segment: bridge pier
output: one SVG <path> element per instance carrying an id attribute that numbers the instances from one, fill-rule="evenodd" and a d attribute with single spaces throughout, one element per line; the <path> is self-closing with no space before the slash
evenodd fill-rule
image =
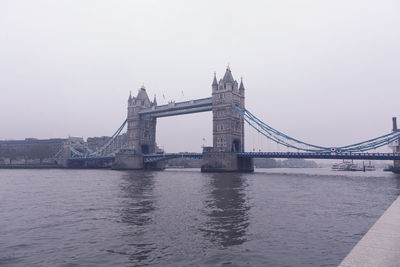
<path id="1" fill-rule="evenodd" d="M 202 172 L 254 172 L 254 164 L 252 158 L 238 158 L 237 153 L 235 152 L 219 152 L 207 151 L 203 153 L 203 163 L 201 169 Z"/>
<path id="2" fill-rule="evenodd" d="M 393 165 L 392 172 L 396 173 L 400 173 L 400 160 L 394 160 Z M 400 140 L 396 140 L 393 145 L 392 148 L 394 153 L 399 153 L 400 151 Z M 395 117 L 392 118 L 393 127 L 393 131 L 397 131 L 398 130 L 397 123 L 397 118 Z"/>
<path id="3" fill-rule="evenodd" d="M 143 157 L 142 155 L 138 155 L 123 153 L 119 153 L 115 155 L 115 160 L 112 166 L 112 169 L 117 170 L 164 170 L 165 168 L 165 164 L 163 161 L 159 161 L 147 163 L 144 162 Z"/>
<path id="4" fill-rule="evenodd" d="M 144 156 L 125 153 L 117 153 L 115 156 L 115 160 L 112 166 L 113 171 L 114 170 L 142 170 L 143 168 L 143 157 Z"/>
<path id="5" fill-rule="evenodd" d="M 111 168 L 114 161 L 114 157 L 106 157 L 102 158 L 72 158 L 68 160 L 68 164 L 67 167 L 73 169 L 107 169 Z"/>
<path id="6" fill-rule="evenodd" d="M 165 162 L 163 161 L 155 161 L 157 162 L 144 163 L 143 165 L 143 169 L 146 170 L 161 171 L 165 169 Z"/>

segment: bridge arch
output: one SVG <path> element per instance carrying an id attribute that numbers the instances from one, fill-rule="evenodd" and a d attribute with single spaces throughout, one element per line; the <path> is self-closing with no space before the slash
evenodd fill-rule
<path id="1" fill-rule="evenodd" d="M 234 139 L 232 143 L 231 150 L 231 152 L 242 152 L 241 149 L 241 144 L 239 139 Z"/>
<path id="2" fill-rule="evenodd" d="M 232 142 L 232 148 L 231 152 L 242 152 L 240 148 L 241 148 L 240 141 L 239 139 L 234 139 Z"/>

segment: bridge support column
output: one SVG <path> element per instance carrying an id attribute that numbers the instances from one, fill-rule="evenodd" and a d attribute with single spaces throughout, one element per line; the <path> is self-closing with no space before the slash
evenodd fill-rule
<path id="1" fill-rule="evenodd" d="M 395 173 L 400 173 L 400 160 L 394 160 L 393 171 Z"/>
<path id="2" fill-rule="evenodd" d="M 138 155 L 119 153 L 115 155 L 115 160 L 112 166 L 112 169 L 117 170 L 163 170 L 165 169 L 165 165 L 164 161 L 159 161 L 147 163 L 144 163 L 142 155 Z"/>
<path id="3" fill-rule="evenodd" d="M 161 171 L 165 169 L 165 162 L 163 161 L 155 161 L 157 162 L 145 163 L 144 162 L 143 168 L 146 170 L 148 170 Z"/>
<path id="4" fill-rule="evenodd" d="M 112 169 L 117 170 L 140 170 L 144 168 L 143 160 L 143 156 L 139 155 L 128 154 L 118 153 L 117 155 L 116 153 L 114 164 L 112 165 Z"/>
<path id="5" fill-rule="evenodd" d="M 129 153 L 122 152 L 117 154 L 112 168 L 118 170 L 130 169 L 131 170 L 152 169 L 151 166 L 144 164 L 142 155 L 154 153 L 157 151 L 157 146 L 155 141 L 156 133 L 156 118 L 152 117 L 149 115 L 140 115 L 139 112 L 144 109 L 155 108 L 157 105 L 156 98 L 151 102 L 143 85 L 139 90 L 136 97 L 129 96 L 128 101 L 127 128 L 127 145 L 125 151 Z M 161 169 L 161 167 L 155 166 L 154 169 Z"/>
<path id="6" fill-rule="evenodd" d="M 239 84 L 233 77 L 230 69 L 228 65 L 224 76 L 218 83 L 215 74 L 212 85 L 212 102 L 213 124 L 213 147 L 208 148 L 204 148 L 203 155 L 203 159 L 202 172 L 252 172 L 254 169 L 253 160 L 250 158 L 238 158 L 236 153 L 244 151 L 244 120 L 236 112 L 232 107 L 232 103 L 242 109 L 245 107 L 245 89 L 242 80 Z"/>
<path id="7" fill-rule="evenodd" d="M 57 158 L 57 165 L 63 168 L 68 168 L 69 166 L 69 164 L 68 159 L 71 158 L 71 152 L 66 145 L 63 147 L 63 151 L 61 152 L 61 156 L 58 160 Z"/>
<path id="8" fill-rule="evenodd" d="M 400 173 L 400 160 L 394 160 L 393 165 L 392 172 L 396 173 Z M 400 140 L 396 140 L 392 148 L 394 153 L 399 153 L 400 151 Z M 398 130 L 397 125 L 397 118 L 395 117 L 392 118 L 393 127 L 393 131 L 397 131 Z"/>
<path id="9" fill-rule="evenodd" d="M 238 158 L 237 153 L 233 152 L 203 152 L 203 163 L 201 169 L 202 172 L 253 172 L 254 168 L 253 159 L 251 158 Z"/>

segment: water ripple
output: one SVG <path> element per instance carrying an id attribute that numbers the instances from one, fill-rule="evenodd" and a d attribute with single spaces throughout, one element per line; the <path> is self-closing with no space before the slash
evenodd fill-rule
<path id="1" fill-rule="evenodd" d="M 333 173 L 326 170 L 258 170 L 253 174 L 203 174 L 196 170 L 153 172 L 118 172 L 102 170 L 0 170 L 0 266 L 6 266 L 226 266 L 336 266 L 397 196 L 400 191 L 400 177 L 391 174 L 375 172 L 366 174 Z"/>

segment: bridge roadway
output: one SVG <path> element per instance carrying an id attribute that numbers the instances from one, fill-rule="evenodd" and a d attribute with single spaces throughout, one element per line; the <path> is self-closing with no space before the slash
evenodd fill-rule
<path id="1" fill-rule="evenodd" d="M 337 159 L 370 160 L 400 160 L 400 153 L 313 153 L 291 152 L 241 152 L 237 154 L 239 158 L 287 158 L 310 159 Z M 143 161 L 147 163 L 176 158 L 182 158 L 198 160 L 202 160 L 202 153 L 166 153 L 162 154 L 147 154 L 143 155 Z M 75 161 L 91 161 L 96 159 L 103 160 L 114 160 L 115 156 L 104 156 L 100 157 L 83 157 L 71 158 L 68 160 Z"/>
<path id="2" fill-rule="evenodd" d="M 237 154 L 239 158 L 284 158 L 319 159 L 342 159 L 365 160 L 400 160 L 400 153 L 313 153 L 291 152 L 242 152 Z M 201 153 L 167 153 L 165 154 L 152 154 L 144 155 L 144 162 L 153 162 L 161 160 L 165 160 L 175 158 L 203 159 Z"/>
<path id="3" fill-rule="evenodd" d="M 162 160 L 166 160 L 176 158 L 184 158 L 188 159 L 201 160 L 202 158 L 202 153 L 167 153 L 163 154 L 150 154 L 142 156 L 144 157 L 143 161 L 146 163 L 154 162 Z"/>
<path id="4" fill-rule="evenodd" d="M 301 152 L 242 152 L 238 153 L 238 157 L 245 158 L 290 158 L 313 159 L 343 159 L 366 160 L 400 160 L 400 153 L 323 153 Z"/>
<path id="5" fill-rule="evenodd" d="M 187 101 L 178 103 L 172 102 L 166 105 L 155 106 L 150 108 L 143 109 L 137 114 L 142 115 L 149 115 L 152 117 L 163 117 L 179 115 L 186 114 L 202 112 L 211 111 L 212 109 L 212 97 Z"/>

